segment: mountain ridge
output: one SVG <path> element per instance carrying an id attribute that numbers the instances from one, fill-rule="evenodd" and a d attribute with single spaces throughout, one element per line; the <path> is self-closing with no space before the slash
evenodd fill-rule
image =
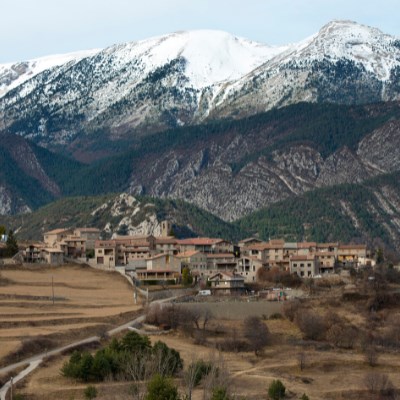
<path id="1" fill-rule="evenodd" d="M 400 171 L 373 178 L 362 183 L 339 185 L 327 188 L 319 188 L 304 194 L 284 200 L 257 211 L 233 223 L 225 222 L 212 214 L 182 200 L 162 199 L 141 196 L 135 197 L 126 193 L 95 196 L 65 198 L 47 205 L 25 216 L 9 216 L 4 218 L 4 222 L 16 232 L 18 237 L 23 240 L 40 240 L 45 231 L 63 226 L 74 227 L 81 225 L 97 227 L 101 230 L 104 238 L 109 237 L 113 234 L 159 234 L 161 221 L 166 220 L 172 222 L 174 230 L 178 237 L 205 236 L 222 238 L 236 241 L 255 234 L 262 239 L 283 238 L 288 241 L 346 242 L 365 243 L 372 249 L 385 248 L 387 254 L 391 253 L 399 258 L 400 234 L 400 189 L 398 185 Z"/>
<path id="2" fill-rule="evenodd" d="M 31 148 L 26 154 L 1 148 L 5 158 L 0 183 L 20 194 L 20 198 L 25 199 L 25 204 L 34 209 L 58 197 L 58 194 L 47 190 L 49 180 L 59 188 L 59 196 L 93 195 L 114 192 L 121 192 L 167 198 L 181 198 L 210 211 L 226 220 L 233 221 L 257 209 L 316 188 L 344 183 L 361 182 L 375 176 L 400 169 L 400 103 L 395 102 L 361 106 L 324 105 L 301 103 L 234 121 L 222 121 L 191 127 L 183 127 L 142 137 L 120 154 L 86 165 L 50 152 L 28 141 L 25 145 Z M 16 174 L 14 164 L 33 167 L 39 162 L 43 175 L 37 175 L 37 169 Z M 11 145 L 25 141 L 22 137 L 9 135 Z M 41 178 L 32 188 L 32 177 Z"/>
<path id="3" fill-rule="evenodd" d="M 21 135 L 45 147 L 73 153 L 76 147 L 90 147 L 91 142 L 101 140 L 109 143 L 132 139 L 148 134 L 180 126 L 188 126 L 223 118 L 240 118 L 302 101 L 354 104 L 400 99 L 400 41 L 374 28 L 347 21 L 335 21 L 326 25 L 316 34 L 296 44 L 274 47 L 259 44 L 219 31 L 194 31 L 174 33 L 142 41 L 115 45 L 77 58 L 45 70 L 0 96 L 0 130 Z M 0 83 L 2 75 L 0 66 Z"/>

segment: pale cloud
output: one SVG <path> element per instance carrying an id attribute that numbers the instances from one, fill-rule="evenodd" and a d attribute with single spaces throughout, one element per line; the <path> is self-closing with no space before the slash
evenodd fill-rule
<path id="1" fill-rule="evenodd" d="M 0 62 L 17 61 L 45 55 L 94 48 L 101 48 L 116 43 L 137 40 L 178 30 L 197 29 L 215 29 L 224 30 L 239 36 L 270 44 L 281 44 L 298 41 L 316 32 L 326 23 L 333 19 L 349 19 L 379 28 L 386 33 L 400 36 L 400 25 L 398 21 L 397 0 L 263 0 L 110 0 L 20 0 L 2 4 L 0 20 Z"/>

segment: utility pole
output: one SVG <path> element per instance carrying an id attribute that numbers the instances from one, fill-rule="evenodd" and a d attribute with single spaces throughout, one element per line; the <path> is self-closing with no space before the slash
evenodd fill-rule
<path id="1" fill-rule="evenodd" d="M 135 282 L 134 284 L 134 300 L 136 306 L 137 303 L 137 287 Z"/>
<path id="2" fill-rule="evenodd" d="M 52 301 L 53 305 L 55 304 L 54 289 L 54 285 L 53 274 L 52 277 Z"/>

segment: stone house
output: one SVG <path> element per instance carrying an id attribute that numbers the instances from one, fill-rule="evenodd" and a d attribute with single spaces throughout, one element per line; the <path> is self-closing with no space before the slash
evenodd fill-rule
<path id="1" fill-rule="evenodd" d="M 179 258 L 173 255 L 167 254 L 159 254 L 146 259 L 146 269 L 136 268 L 136 278 L 142 281 L 151 280 L 178 280 L 181 275 L 181 262 Z"/>
<path id="2" fill-rule="evenodd" d="M 307 255 L 296 255 L 291 257 L 290 262 L 290 273 L 296 273 L 299 277 L 306 278 L 310 278 L 320 273 L 319 266 L 319 262 L 316 256 L 311 254 Z"/>
<path id="3" fill-rule="evenodd" d="M 177 241 L 181 253 L 189 251 L 199 251 L 203 253 L 233 253 L 233 244 L 230 242 L 223 239 L 213 238 L 190 238 L 186 239 L 182 239 Z"/>
<path id="4" fill-rule="evenodd" d="M 82 238 L 86 240 L 86 249 L 94 249 L 95 244 L 96 240 L 99 240 L 100 236 L 100 230 L 96 228 L 76 228 L 73 233 L 73 235 Z"/>
<path id="5" fill-rule="evenodd" d="M 60 242 L 69 235 L 73 233 L 72 229 L 60 228 L 61 229 L 56 229 L 44 233 L 44 243 L 49 247 L 57 247 Z"/>
<path id="6" fill-rule="evenodd" d="M 233 273 L 225 272 L 219 272 L 209 278 L 210 285 L 214 293 L 219 294 L 226 294 L 239 293 L 244 290 L 244 278 L 241 276 Z"/>

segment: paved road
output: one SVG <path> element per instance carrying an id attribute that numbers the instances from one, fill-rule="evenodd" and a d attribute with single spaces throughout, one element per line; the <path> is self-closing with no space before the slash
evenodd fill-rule
<path id="1" fill-rule="evenodd" d="M 23 366 L 28 365 L 28 367 L 15 377 L 13 378 L 13 382 L 15 383 L 27 375 L 32 371 L 42 362 L 44 358 L 55 355 L 58 355 L 64 351 L 100 340 L 100 336 L 91 336 L 91 337 L 48 351 L 41 353 L 0 369 L 0 374 L 7 373 Z M 145 315 L 143 314 L 132 320 L 107 332 L 108 335 L 111 336 L 128 329 L 133 325 L 144 321 Z M 5 400 L 7 393 L 11 386 L 11 381 L 8 381 L 0 390 L 0 400 Z M 179 297 L 178 295 L 170 298 L 152 301 L 152 303 L 166 303 Z"/>
<path id="2" fill-rule="evenodd" d="M 35 360 L 37 361 L 32 361 L 27 368 L 26 368 L 13 378 L 13 384 L 17 383 L 18 381 L 22 379 L 37 367 L 42 361 L 43 360 Z M 11 381 L 10 379 L 0 390 L 0 399 L 2 400 L 6 400 L 6 396 L 8 391 L 11 387 Z"/>

